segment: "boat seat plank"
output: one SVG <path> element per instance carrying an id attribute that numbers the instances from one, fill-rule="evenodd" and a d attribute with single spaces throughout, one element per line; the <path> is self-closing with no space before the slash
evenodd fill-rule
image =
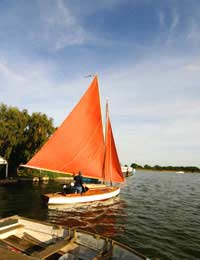
<path id="1" fill-rule="evenodd" d="M 89 189 L 94 189 L 99 188 L 97 189 L 101 188 L 105 188 L 107 186 L 104 184 L 85 184 L 85 186 Z"/>
<path id="2" fill-rule="evenodd" d="M 1 255 L 0 259 L 3 260 L 9 260 L 7 259 L 12 260 L 35 260 L 37 259 L 30 256 L 25 255 L 18 253 L 13 252 L 1 247 L 0 248 L 0 257 Z"/>
<path id="3" fill-rule="evenodd" d="M 8 245 L 13 247 L 19 250 L 28 254 L 32 254 L 31 253 L 42 248 L 40 245 L 37 245 L 33 243 L 22 238 L 20 238 L 14 235 L 12 235 L 7 238 L 2 240 L 2 241 Z"/>
<path id="4" fill-rule="evenodd" d="M 20 224 L 16 224 L 18 225 L 9 226 L 1 230 L 0 229 L 0 234 L 3 234 L 9 232 L 13 230 L 15 230 L 19 229 L 24 228 L 24 225 Z"/>
<path id="5" fill-rule="evenodd" d="M 24 232 L 23 235 L 23 239 L 24 239 L 36 245 L 38 245 L 42 247 L 45 247 L 49 245 L 49 243 L 42 242 L 42 241 L 34 237 L 28 233 L 26 232 Z"/>
<path id="6" fill-rule="evenodd" d="M 54 244 L 48 246 L 43 250 L 39 252 L 34 252 L 30 255 L 33 256 L 42 260 L 43 259 L 47 258 L 49 256 L 54 254 L 55 253 L 56 253 L 66 246 L 69 242 L 70 244 L 70 240 L 61 240 L 59 241 Z"/>

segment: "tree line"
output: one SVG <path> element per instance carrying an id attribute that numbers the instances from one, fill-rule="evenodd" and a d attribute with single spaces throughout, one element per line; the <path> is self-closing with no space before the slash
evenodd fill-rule
<path id="1" fill-rule="evenodd" d="M 53 122 L 52 118 L 49 118 L 44 114 L 37 112 L 31 113 L 30 115 L 26 109 L 20 111 L 17 107 L 8 106 L 2 103 L 0 106 L 0 156 L 7 160 L 9 172 L 12 176 L 16 175 L 17 169 L 19 165 L 25 163 L 33 156 L 35 152 L 39 150 L 42 146 L 52 134 L 56 130 L 53 126 Z"/>
<path id="2" fill-rule="evenodd" d="M 174 171 L 179 172 L 177 171 L 192 172 L 200 172 L 200 168 L 199 168 L 195 166 L 161 166 L 159 165 L 151 166 L 147 164 L 146 164 L 143 166 L 139 165 L 135 163 L 132 163 L 131 166 L 132 167 L 136 169 L 150 170 L 165 171 Z"/>

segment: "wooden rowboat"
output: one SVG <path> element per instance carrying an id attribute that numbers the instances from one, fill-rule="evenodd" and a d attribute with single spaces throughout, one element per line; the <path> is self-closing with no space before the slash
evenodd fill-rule
<path id="1" fill-rule="evenodd" d="M 149 260 L 147 258 L 133 249 L 111 239 L 91 233 L 75 229 L 65 228 L 61 226 L 29 219 L 15 215 L 11 217 L 5 218 L 0 220 L 0 260 L 39 260 L 43 259 L 54 260 L 56 259 L 61 260 L 108 260 L 110 259 L 115 260 Z"/>

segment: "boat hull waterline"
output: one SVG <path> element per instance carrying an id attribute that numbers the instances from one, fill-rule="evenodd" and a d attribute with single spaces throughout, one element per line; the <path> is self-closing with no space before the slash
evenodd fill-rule
<path id="1" fill-rule="evenodd" d="M 45 194 L 44 197 L 45 201 L 49 204 L 48 205 L 70 204 L 83 203 L 91 202 L 102 201 L 110 199 L 115 197 L 119 195 L 120 191 L 120 188 L 118 187 L 106 187 L 104 188 L 98 188 L 90 189 L 87 191 L 83 193 L 73 194 L 63 194 L 59 193 Z"/>

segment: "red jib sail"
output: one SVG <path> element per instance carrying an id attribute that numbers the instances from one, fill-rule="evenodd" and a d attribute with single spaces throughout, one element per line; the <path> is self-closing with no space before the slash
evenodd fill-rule
<path id="1" fill-rule="evenodd" d="M 104 173 L 104 177 L 105 181 L 114 182 L 124 182 L 124 177 L 122 173 L 120 164 L 116 148 L 112 131 L 112 129 L 108 113 L 108 105 L 106 105 L 106 121 L 105 140 L 105 154 Z"/>

